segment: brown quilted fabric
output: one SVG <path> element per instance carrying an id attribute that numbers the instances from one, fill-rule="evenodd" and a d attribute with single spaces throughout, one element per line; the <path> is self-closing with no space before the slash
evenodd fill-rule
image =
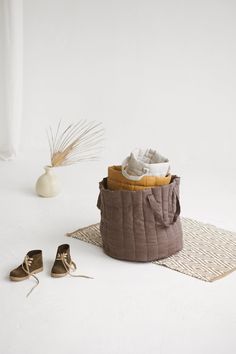
<path id="1" fill-rule="evenodd" d="M 103 241 L 103 246 L 104 250 L 108 255 L 119 259 L 133 261 L 150 261 L 165 258 L 181 250 L 183 246 L 182 235 L 182 229 L 179 216 L 180 212 L 179 195 L 179 188 L 180 178 L 173 175 L 170 184 L 143 190 L 137 191 L 120 190 L 112 191 L 107 188 L 107 177 L 100 184 L 100 192 L 97 205 L 101 212 L 101 219 L 100 228 Z"/>

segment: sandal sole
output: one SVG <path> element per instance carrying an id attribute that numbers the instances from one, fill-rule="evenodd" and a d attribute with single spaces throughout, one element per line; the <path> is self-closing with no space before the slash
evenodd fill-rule
<path id="1" fill-rule="evenodd" d="M 58 278 L 66 276 L 68 273 L 60 273 L 62 274 L 51 273 L 51 276 L 55 278 Z"/>
<path id="2" fill-rule="evenodd" d="M 31 276 L 29 275 L 28 275 L 24 277 L 19 277 L 9 276 L 10 278 L 10 280 L 15 281 L 22 281 L 27 279 Z M 37 269 L 32 272 L 31 275 L 34 274 L 36 274 L 42 271 L 43 271 L 43 267 L 38 269 Z"/>

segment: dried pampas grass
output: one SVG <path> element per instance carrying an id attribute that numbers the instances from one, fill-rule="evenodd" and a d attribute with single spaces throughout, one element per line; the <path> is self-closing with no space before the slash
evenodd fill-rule
<path id="1" fill-rule="evenodd" d="M 91 122 L 87 122 L 86 120 L 82 120 L 77 123 L 70 124 L 65 130 L 61 132 L 61 123 L 60 121 L 54 134 L 51 126 L 48 133 L 48 139 L 50 148 L 51 160 L 51 167 L 57 167 L 66 166 L 83 161 L 88 160 L 86 161 L 96 160 L 101 149 L 100 144 L 104 138 L 104 130 L 101 123 Z"/>

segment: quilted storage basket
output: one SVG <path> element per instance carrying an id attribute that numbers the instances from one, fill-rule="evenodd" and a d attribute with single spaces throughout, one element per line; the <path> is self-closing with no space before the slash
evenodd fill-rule
<path id="1" fill-rule="evenodd" d="M 159 186 L 148 189 L 135 191 L 123 190 L 118 190 L 112 191 L 107 188 L 107 177 L 99 184 L 100 190 L 97 205 L 101 212 L 101 216 L 100 229 L 103 242 L 103 248 L 106 254 L 117 259 L 133 261 L 150 261 L 168 257 L 181 250 L 183 245 L 181 224 L 179 216 L 180 212 L 179 193 L 179 188 L 180 178 L 176 176 L 172 176 L 171 183 L 167 185 Z"/>

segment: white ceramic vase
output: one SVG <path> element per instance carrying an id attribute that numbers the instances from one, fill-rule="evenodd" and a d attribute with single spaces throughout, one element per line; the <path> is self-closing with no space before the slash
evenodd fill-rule
<path id="1" fill-rule="evenodd" d="M 39 177 L 36 183 L 36 191 L 39 196 L 44 197 L 53 197 L 57 196 L 60 192 L 61 190 L 61 186 L 59 181 L 57 177 L 54 173 L 53 171 L 53 167 L 47 166 L 45 168 L 44 166 L 45 172 L 45 173 Z"/>

